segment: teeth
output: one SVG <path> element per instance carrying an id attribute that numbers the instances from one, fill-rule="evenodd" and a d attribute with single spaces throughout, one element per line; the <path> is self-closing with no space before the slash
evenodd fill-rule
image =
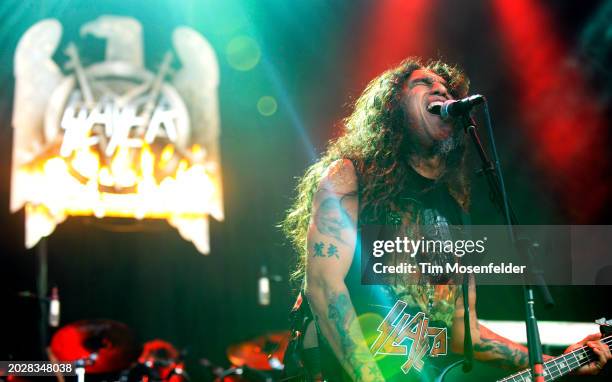
<path id="1" fill-rule="evenodd" d="M 438 106 L 442 107 L 443 103 L 442 101 L 435 101 L 431 103 L 430 103 L 428 107 L 429 108 L 435 107 Z"/>

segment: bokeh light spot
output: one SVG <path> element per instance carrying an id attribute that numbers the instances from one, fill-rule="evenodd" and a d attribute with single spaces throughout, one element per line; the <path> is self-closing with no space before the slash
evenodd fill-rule
<path id="1" fill-rule="evenodd" d="M 263 96 L 258 100 L 257 104 L 257 108 L 260 114 L 264 115 L 265 116 L 270 116 L 274 114 L 277 110 L 277 103 L 275 98 L 270 96 Z"/>
<path id="2" fill-rule="evenodd" d="M 248 71 L 255 67 L 260 60 L 261 56 L 261 52 L 258 43 L 253 39 L 247 36 L 239 36 L 232 39 L 228 44 L 226 48 L 226 55 L 229 65 L 238 71 Z"/>

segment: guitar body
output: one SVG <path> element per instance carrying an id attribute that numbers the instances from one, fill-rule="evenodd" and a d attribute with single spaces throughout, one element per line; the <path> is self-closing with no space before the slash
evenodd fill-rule
<path id="1" fill-rule="evenodd" d="M 463 370 L 462 358 L 457 357 L 458 361 L 449 365 L 445 368 L 438 370 L 435 382 L 460 382 L 483 381 L 495 381 L 502 378 L 508 374 L 507 371 L 494 366 L 476 361 L 473 362 L 473 367 L 469 372 L 465 373 Z"/>

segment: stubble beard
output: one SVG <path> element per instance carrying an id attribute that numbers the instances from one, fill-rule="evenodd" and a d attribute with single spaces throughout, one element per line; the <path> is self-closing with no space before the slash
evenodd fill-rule
<path id="1" fill-rule="evenodd" d="M 422 159 L 429 159 L 437 156 L 445 160 L 449 155 L 460 147 L 463 141 L 460 135 L 456 133 L 456 129 L 453 128 L 451 135 L 445 139 L 434 141 L 430 147 L 426 148 L 423 147 L 414 142 L 411 143 L 413 153 L 418 157 Z"/>
<path id="2" fill-rule="evenodd" d="M 440 156 L 445 158 L 452 152 L 457 149 L 460 143 L 460 140 L 453 128 L 453 133 L 447 138 L 443 140 L 434 142 L 434 144 L 429 152 L 433 156 Z"/>

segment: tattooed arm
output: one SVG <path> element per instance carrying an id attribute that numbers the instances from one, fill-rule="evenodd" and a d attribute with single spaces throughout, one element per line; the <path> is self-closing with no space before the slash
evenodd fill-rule
<path id="1" fill-rule="evenodd" d="M 476 313 L 476 291 L 473 277 L 470 281 L 469 295 L 470 317 L 471 331 L 475 358 L 482 361 L 487 361 L 508 369 L 525 369 L 529 367 L 528 348 L 493 332 L 484 326 L 478 324 Z M 585 375 L 593 375 L 598 374 L 606 363 L 612 360 L 612 354 L 609 347 L 599 340 L 602 336 L 598 334 L 593 334 L 567 348 L 564 354 L 583 346 L 589 346 L 599 359 L 590 363 L 577 370 L 574 374 Z M 452 340 L 451 347 L 454 352 L 463 353 L 463 339 L 464 335 L 463 326 L 464 309 L 461 295 L 457 300 L 455 315 L 452 328 Z M 544 363 L 554 357 L 549 355 L 543 355 Z"/>
<path id="2" fill-rule="evenodd" d="M 474 343 L 474 350 L 475 358 L 484 361 L 488 361 L 507 369 L 524 369 L 529 367 L 529 362 L 528 351 L 526 347 L 510 340 L 491 331 L 483 325 L 479 325 L 479 341 Z M 543 355 L 544 362 L 553 357 L 547 355 Z"/>
<path id="3" fill-rule="evenodd" d="M 476 291 L 474 279 L 471 277 L 469 291 L 470 319 L 471 332 L 475 359 L 486 362 L 490 362 L 503 368 L 515 370 L 529 368 L 529 361 L 527 348 L 506 338 L 495 333 L 484 326 L 478 323 L 476 311 Z M 457 353 L 463 353 L 464 319 L 464 313 L 463 298 L 461 295 L 457 300 L 455 314 L 453 323 L 452 350 Z M 553 357 L 544 355 L 544 361 Z"/>
<path id="4" fill-rule="evenodd" d="M 346 286 L 344 280 L 352 262 L 357 238 L 356 229 L 358 208 L 357 191 L 357 181 L 352 163 L 348 160 L 338 160 L 331 165 L 322 178 L 313 201 L 312 214 L 307 240 L 308 252 L 306 271 L 306 294 L 320 330 L 332 348 L 338 360 L 349 375 L 356 381 L 385 381 L 368 348 L 357 320 L 355 310 Z"/>

